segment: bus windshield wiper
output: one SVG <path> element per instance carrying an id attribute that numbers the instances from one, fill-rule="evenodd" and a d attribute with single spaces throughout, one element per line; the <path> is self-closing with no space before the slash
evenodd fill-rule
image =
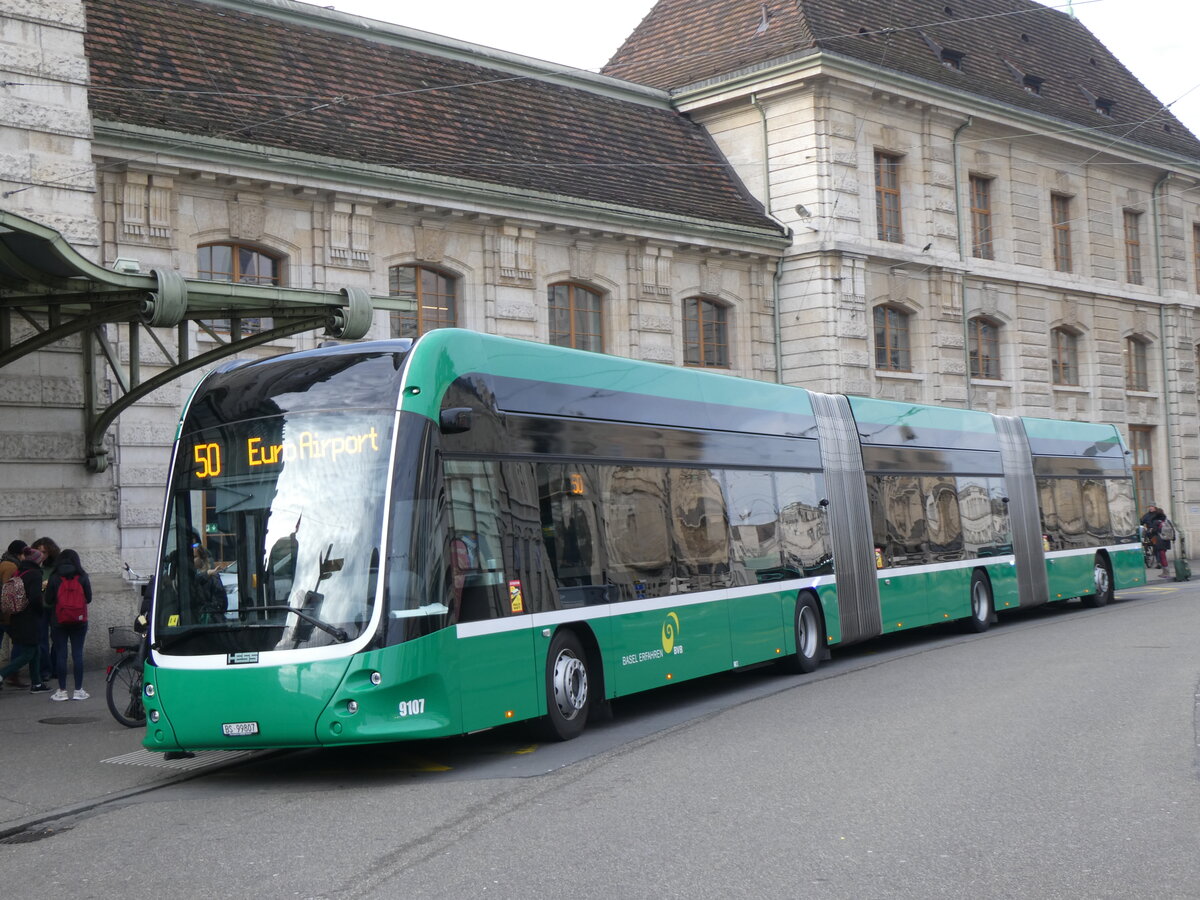
<path id="1" fill-rule="evenodd" d="M 285 604 L 277 605 L 247 606 L 240 609 L 247 611 L 277 611 L 284 610 L 294 614 L 335 638 L 339 642 L 345 642 L 349 640 L 350 636 L 345 630 L 325 622 L 302 609 Z"/>

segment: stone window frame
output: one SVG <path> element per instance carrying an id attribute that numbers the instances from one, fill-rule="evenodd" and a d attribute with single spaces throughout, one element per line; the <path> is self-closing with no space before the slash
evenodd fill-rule
<path id="1" fill-rule="evenodd" d="M 872 310 L 872 327 L 874 358 L 874 367 L 877 371 L 912 373 L 912 324 L 913 312 L 895 303 L 886 302 L 875 305 Z M 882 347 L 879 340 L 881 323 L 883 328 L 884 338 Z"/>
<path id="2" fill-rule="evenodd" d="M 1127 391 L 1138 392 L 1147 392 L 1151 390 L 1150 365 L 1150 350 L 1153 343 L 1143 335 L 1135 334 L 1125 337 L 1123 349 L 1125 378 L 1125 387 Z"/>
<path id="3" fill-rule="evenodd" d="M 416 303 L 413 311 L 392 310 L 389 315 L 389 330 L 392 338 L 415 338 L 437 328 L 458 327 L 458 319 L 461 306 L 461 291 L 462 275 L 444 267 L 418 262 L 390 264 L 387 269 L 389 297 L 412 298 Z M 401 290 L 398 278 L 401 269 L 415 271 L 412 291 Z M 437 287 L 441 287 L 443 283 L 451 287 L 450 291 L 434 290 L 431 297 L 427 297 L 425 275 L 438 280 Z M 426 304 L 426 299 L 435 300 L 448 298 L 450 304 L 442 303 Z"/>
<path id="4" fill-rule="evenodd" d="M 283 286 L 287 255 L 260 243 L 236 240 L 216 240 L 196 245 L 196 276 L 198 280 L 273 286 Z M 272 270 L 269 276 L 247 274 L 243 271 L 244 261 L 243 252 L 270 261 Z M 248 317 L 240 320 L 241 332 L 247 334 L 259 333 L 273 328 L 273 320 L 269 317 Z M 206 268 L 203 253 L 217 247 L 230 249 L 230 265 L 228 269 L 215 267 L 210 251 Z M 207 327 L 217 333 L 231 333 L 231 319 L 206 319 Z M 229 277 L 213 277 L 224 274 Z"/>
<path id="5" fill-rule="evenodd" d="M 903 157 L 899 154 L 881 150 L 874 150 L 874 174 L 877 239 L 894 243 L 903 243 L 904 237 L 903 228 L 901 181 L 900 165 Z"/>
<path id="6" fill-rule="evenodd" d="M 1066 273 L 1073 273 L 1072 237 L 1071 232 L 1071 203 L 1073 199 L 1071 195 L 1059 192 L 1051 192 L 1050 197 L 1051 244 L 1055 271 Z"/>
<path id="7" fill-rule="evenodd" d="M 681 304 L 683 360 L 684 366 L 693 367 L 732 369 L 731 343 L 732 323 L 732 306 L 724 301 L 704 296 L 698 295 L 684 298 Z M 711 311 L 716 321 L 710 321 L 705 314 L 705 310 Z M 708 338 L 710 328 L 716 330 L 713 339 Z M 695 335 L 689 340 L 689 328 Z"/>
<path id="8" fill-rule="evenodd" d="M 568 279 L 548 284 L 546 290 L 548 321 L 548 344 L 586 350 L 593 352 L 606 352 L 605 314 L 608 303 L 608 293 L 591 284 L 577 280 Z M 578 317 L 581 313 L 594 316 L 594 331 L 578 330 Z M 565 310 L 569 327 L 565 330 L 556 330 L 554 324 L 555 310 Z M 576 300 L 578 294 L 593 297 L 595 308 L 591 310 L 581 309 Z M 565 306 L 556 303 L 556 295 L 564 293 L 556 289 L 565 289 Z"/>
<path id="9" fill-rule="evenodd" d="M 968 320 L 968 355 L 971 378 L 996 381 L 1003 379 L 1003 369 L 1001 357 L 1003 323 L 989 315 L 975 315 Z"/>
<path id="10" fill-rule="evenodd" d="M 1080 368 L 1080 345 L 1082 334 L 1078 329 L 1067 325 L 1061 325 L 1052 329 L 1050 335 L 1051 339 L 1050 346 L 1051 383 L 1058 386 L 1081 387 Z"/>
<path id="11" fill-rule="evenodd" d="M 970 208 L 972 232 L 972 255 L 977 258 L 995 260 L 995 241 L 993 221 L 992 188 L 994 177 L 972 173 L 969 177 Z"/>
<path id="12" fill-rule="evenodd" d="M 1125 208 L 1122 212 L 1123 238 L 1125 254 L 1126 282 L 1139 285 L 1143 284 L 1141 227 L 1142 215 L 1141 211 Z"/>

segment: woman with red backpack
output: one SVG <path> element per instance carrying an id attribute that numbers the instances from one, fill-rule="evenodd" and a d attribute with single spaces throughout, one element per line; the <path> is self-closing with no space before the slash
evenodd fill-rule
<path id="1" fill-rule="evenodd" d="M 71 549 L 61 550 L 53 573 L 48 582 L 43 600 L 50 613 L 51 636 L 53 640 L 54 670 L 60 687 L 50 696 L 53 701 L 86 700 L 90 695 L 83 688 L 83 645 L 87 630 L 87 606 L 92 602 L 92 588 L 87 574 L 84 570 L 77 552 Z M 70 646 L 74 672 L 75 693 L 69 695 L 66 686 L 68 641 Z"/>

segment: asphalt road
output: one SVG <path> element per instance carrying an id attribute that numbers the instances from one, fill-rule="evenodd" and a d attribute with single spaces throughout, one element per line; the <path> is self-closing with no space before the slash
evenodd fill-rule
<path id="1" fill-rule="evenodd" d="M 1200 793 L 1197 716 L 1200 693 L 1200 584 L 1162 584 L 1124 593 L 1113 606 L 1089 611 L 1075 603 L 1011 617 L 981 636 L 933 629 L 840 652 L 813 675 L 782 677 L 762 669 L 675 687 L 615 704 L 615 717 L 565 745 L 531 745 L 517 728 L 452 741 L 272 755 L 108 803 L 52 824 L 45 839 L 0 846 L 0 872 L 15 897 L 448 897 L 713 898 L 778 896 L 825 898 L 1200 898 Z"/>

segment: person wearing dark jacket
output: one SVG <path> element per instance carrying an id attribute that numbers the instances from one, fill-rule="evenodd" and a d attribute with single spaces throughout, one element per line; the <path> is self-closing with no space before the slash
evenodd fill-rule
<path id="1" fill-rule="evenodd" d="M 28 604 L 23 610 L 10 616 L 8 628 L 13 647 L 12 661 L 0 670 L 0 684 L 6 678 L 19 672 L 22 666 L 29 665 L 31 692 L 36 693 L 48 691 L 49 687 L 40 680 L 41 668 L 38 643 L 38 624 L 41 620 L 43 612 L 40 552 L 27 547 L 18 562 L 18 569 L 11 577 L 22 579 Z"/>
<path id="2" fill-rule="evenodd" d="M 77 552 L 71 549 L 63 549 L 60 554 L 55 569 L 48 582 L 43 600 L 50 614 L 54 659 L 54 671 L 60 687 L 50 696 L 53 701 L 86 700 L 91 696 L 83 689 L 83 645 L 88 627 L 87 621 L 64 624 L 58 621 L 56 611 L 58 597 L 64 581 L 76 579 L 82 588 L 86 604 L 92 603 L 92 588 L 87 574 L 84 570 Z M 66 687 L 68 642 L 70 647 L 74 673 L 75 693 L 69 694 Z"/>
<path id="3" fill-rule="evenodd" d="M 1158 509 L 1149 527 L 1153 549 L 1156 553 L 1161 570 L 1160 577 L 1165 578 L 1170 578 L 1168 552 L 1171 547 L 1171 541 L 1163 536 L 1163 526 L 1168 517 L 1163 510 Z"/>
<path id="4" fill-rule="evenodd" d="M 41 623 L 39 623 L 39 656 L 42 669 L 40 681 L 48 683 L 53 680 L 53 659 L 52 650 L 49 640 L 50 626 L 49 611 L 44 609 Z M 42 588 L 43 594 L 56 565 L 61 549 L 55 541 L 49 537 L 40 537 L 29 546 L 42 553 Z"/>
<path id="5" fill-rule="evenodd" d="M 4 553 L 0 555 L 0 585 L 2 585 L 17 573 L 21 556 L 27 548 L 25 542 L 18 539 L 11 542 Z M 0 643 L 2 643 L 4 634 L 10 631 L 8 617 L 0 615 Z M 7 680 L 10 687 L 25 687 L 20 681 L 18 675 L 14 674 L 2 680 Z"/>

